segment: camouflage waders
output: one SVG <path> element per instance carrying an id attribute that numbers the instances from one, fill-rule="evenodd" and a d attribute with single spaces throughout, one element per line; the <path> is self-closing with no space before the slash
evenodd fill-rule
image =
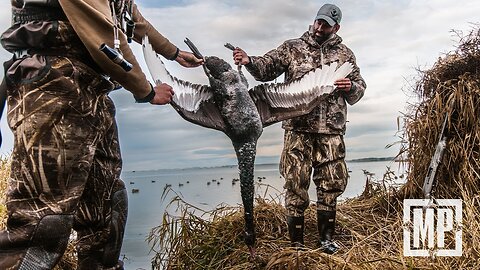
<path id="1" fill-rule="evenodd" d="M 284 147 L 281 158 L 280 165 L 280 171 L 286 182 L 285 184 L 286 194 L 285 203 L 287 210 L 287 214 L 291 216 L 302 216 L 309 203 L 309 199 L 308 190 L 313 169 L 313 182 L 315 183 L 317 192 L 317 210 L 324 210 L 331 211 L 335 210 L 337 197 L 342 194 L 346 187 L 348 175 L 346 165 L 344 160 L 345 156 L 345 147 L 342 135 L 331 135 L 311 133 L 305 133 L 290 131 L 285 131 L 284 142 Z"/>
<path id="2" fill-rule="evenodd" d="M 79 269 L 123 269 L 118 262 L 127 214 L 127 199 L 125 187 L 120 179 L 121 161 L 116 124 L 114 119 L 115 109 L 112 101 L 107 95 L 113 88 L 113 84 L 88 66 L 73 58 L 65 57 L 32 55 L 16 61 L 10 78 L 17 84 L 9 87 L 8 108 L 8 123 L 15 137 L 11 171 L 7 193 L 8 218 L 6 231 L 0 232 L 0 269 L 52 269 L 61 257 L 67 245 L 72 227 L 78 232 L 78 247 Z"/>
<path id="3" fill-rule="evenodd" d="M 345 147 L 342 135 L 333 135 L 285 131 L 284 145 L 280 165 L 280 171 L 286 182 L 284 187 L 286 191 L 285 205 L 287 210 L 287 221 L 290 239 L 293 245 L 303 245 L 304 221 L 304 212 L 309 205 L 309 199 L 308 190 L 313 169 L 313 181 L 316 185 L 317 195 L 317 223 L 319 234 L 319 245 L 326 253 L 334 253 L 339 247 L 332 241 L 335 225 L 336 203 L 337 197 L 342 194 L 346 187 L 348 175 L 345 160 Z"/>

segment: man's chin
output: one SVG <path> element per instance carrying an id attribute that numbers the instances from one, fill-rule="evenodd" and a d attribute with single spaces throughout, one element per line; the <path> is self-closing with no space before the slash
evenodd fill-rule
<path id="1" fill-rule="evenodd" d="M 322 44 L 323 43 L 327 40 L 328 40 L 329 36 L 316 36 L 315 34 L 314 38 L 318 44 Z"/>

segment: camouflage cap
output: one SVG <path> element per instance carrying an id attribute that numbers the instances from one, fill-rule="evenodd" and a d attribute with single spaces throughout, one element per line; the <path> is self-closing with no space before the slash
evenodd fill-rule
<path id="1" fill-rule="evenodd" d="M 341 19 L 342 17 L 342 13 L 340 9 L 336 5 L 330 4 L 324 4 L 318 11 L 315 20 L 324 19 L 330 26 L 334 26 L 336 24 L 340 24 Z"/>

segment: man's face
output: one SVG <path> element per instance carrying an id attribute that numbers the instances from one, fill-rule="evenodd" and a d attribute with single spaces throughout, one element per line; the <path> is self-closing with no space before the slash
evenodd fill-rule
<path id="1" fill-rule="evenodd" d="M 313 36 L 318 43 L 321 44 L 327 40 L 330 36 L 338 31 L 339 27 L 339 25 L 337 24 L 333 26 L 330 26 L 325 20 L 321 19 L 317 20 L 315 20 L 313 27 Z"/>

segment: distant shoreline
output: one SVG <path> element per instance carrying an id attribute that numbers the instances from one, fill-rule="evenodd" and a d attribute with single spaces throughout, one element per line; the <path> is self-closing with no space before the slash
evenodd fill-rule
<path id="1" fill-rule="evenodd" d="M 368 157 L 370 158 L 365 158 L 355 159 L 347 160 L 347 162 L 372 162 L 389 161 L 394 161 L 395 159 L 395 157 L 377 157 L 379 158 L 372 157 Z"/>
<path id="2" fill-rule="evenodd" d="M 228 168 L 237 167 L 236 163 L 231 165 L 214 166 L 210 167 L 197 167 L 179 168 L 159 169 L 145 170 L 141 170 L 136 171 L 134 170 L 128 172 L 136 173 L 134 172 L 149 171 L 161 171 L 186 170 L 205 169 L 224 168 Z M 346 160 L 346 162 L 354 163 L 371 162 L 395 161 L 395 157 L 370 157 L 368 158 L 362 158 L 356 159 Z M 258 166 L 278 166 L 278 163 L 263 163 L 259 164 L 255 164 L 256 168 Z"/>

